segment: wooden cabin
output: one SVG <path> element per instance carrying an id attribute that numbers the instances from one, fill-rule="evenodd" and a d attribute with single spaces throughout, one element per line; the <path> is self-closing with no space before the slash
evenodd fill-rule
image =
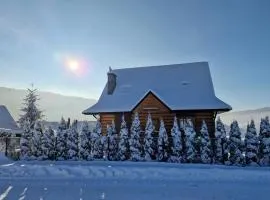
<path id="1" fill-rule="evenodd" d="M 138 111 L 143 131 L 146 122 L 148 113 L 150 112 L 157 131 L 159 127 L 159 122 L 161 118 L 164 120 L 168 134 L 173 124 L 174 115 L 180 120 L 191 119 L 195 126 L 196 131 L 199 131 L 203 120 L 206 120 L 211 137 L 214 137 L 215 124 L 215 120 L 217 113 L 229 111 L 233 108 L 217 98 L 215 94 L 209 67 L 208 62 L 197 62 L 195 63 L 179 64 L 159 66 L 143 67 L 119 69 L 110 69 L 107 74 L 108 80 L 102 93 L 97 103 L 84 111 L 83 114 L 88 115 L 99 116 L 102 127 L 102 132 L 106 134 L 106 126 L 115 120 L 116 128 L 119 132 L 121 121 L 121 117 L 124 113 L 128 126 L 130 127 L 134 113 Z"/>

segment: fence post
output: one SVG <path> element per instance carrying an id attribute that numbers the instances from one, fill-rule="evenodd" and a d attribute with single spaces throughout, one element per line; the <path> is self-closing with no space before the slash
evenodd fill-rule
<path id="1" fill-rule="evenodd" d="M 8 154 L 8 141 L 6 136 L 5 138 L 5 154 L 6 158 Z"/>

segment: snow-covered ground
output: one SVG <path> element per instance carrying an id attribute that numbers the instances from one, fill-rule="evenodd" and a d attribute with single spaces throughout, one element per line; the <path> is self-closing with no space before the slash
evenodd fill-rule
<path id="1" fill-rule="evenodd" d="M 21 162 L 13 162 L 1 159 L 0 164 L 0 200 L 6 199 L 11 200 L 15 199 L 23 200 L 34 199 L 55 200 L 62 199 L 69 200 L 104 199 L 115 200 L 126 199 L 130 200 L 137 199 L 143 200 L 156 199 L 175 199 L 179 200 L 192 199 L 241 199 L 245 200 L 252 199 L 269 199 L 270 172 L 270 168 L 257 168 L 249 167 L 243 168 L 212 165 L 179 164 L 159 163 L 111 162 L 100 161 L 88 162 Z"/>

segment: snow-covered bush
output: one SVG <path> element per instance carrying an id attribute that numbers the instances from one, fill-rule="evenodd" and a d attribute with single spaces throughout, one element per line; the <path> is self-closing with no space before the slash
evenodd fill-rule
<path id="1" fill-rule="evenodd" d="M 67 155 L 67 159 L 72 160 L 78 160 L 79 158 L 79 138 L 78 127 L 78 123 L 76 119 L 72 124 L 70 128 L 68 129 L 67 146 L 68 150 Z"/>
<path id="2" fill-rule="evenodd" d="M 168 136 L 165 128 L 164 122 L 161 118 L 160 123 L 159 133 L 158 140 L 158 153 L 157 157 L 158 161 L 167 161 L 168 159 L 168 148 L 169 144 L 168 140 Z"/>
<path id="3" fill-rule="evenodd" d="M 169 159 L 170 162 L 178 163 L 182 162 L 182 154 L 183 148 L 181 136 L 181 131 L 180 133 L 179 127 L 177 122 L 177 118 L 175 115 L 174 119 L 174 123 L 173 126 L 171 130 L 172 142 L 172 149 L 171 147 L 172 153 Z"/>
<path id="4" fill-rule="evenodd" d="M 216 122 L 215 139 L 215 163 L 220 164 L 224 164 L 227 160 L 228 162 L 228 156 L 227 141 L 225 128 L 223 123 L 220 118 L 219 116 Z"/>
<path id="5" fill-rule="evenodd" d="M 193 123 L 192 123 L 191 119 L 188 119 L 184 125 L 185 141 L 185 161 L 189 163 L 191 163 L 195 161 L 196 155 L 195 145 L 194 145 L 196 133 L 194 129 Z"/>
<path id="6" fill-rule="evenodd" d="M 244 159 L 242 149 L 241 133 L 239 128 L 238 123 L 237 121 L 233 121 L 230 127 L 229 140 L 229 161 L 231 165 L 235 165 L 242 166 L 244 162 Z"/>
<path id="7" fill-rule="evenodd" d="M 256 130 L 254 121 L 252 119 L 249 125 L 248 123 L 247 130 L 245 137 L 245 146 L 246 154 L 245 152 L 246 164 L 249 165 L 253 165 L 251 166 L 257 165 L 258 161 L 258 155 L 257 157 L 258 151 L 258 145 L 259 143 Z"/>
<path id="8" fill-rule="evenodd" d="M 212 156 L 211 149 L 211 144 L 209 135 L 207 126 L 204 120 L 203 119 L 202 126 L 200 131 L 201 135 L 200 150 L 200 152 L 201 162 L 205 164 L 210 164 L 211 162 L 211 154 Z"/>
<path id="9" fill-rule="evenodd" d="M 154 146 L 153 135 L 155 127 L 154 126 L 152 120 L 151 115 L 149 112 L 148 116 L 145 129 L 144 144 L 144 159 L 147 161 L 151 161 L 153 158 L 154 150 Z"/>
<path id="10" fill-rule="evenodd" d="M 128 159 L 129 142 L 128 130 L 125 120 L 124 116 L 123 114 L 122 119 L 120 131 L 120 135 L 118 147 L 119 147 L 118 150 L 118 160 L 119 160 L 123 161 Z"/>
<path id="11" fill-rule="evenodd" d="M 91 154 L 91 130 L 90 132 L 88 124 L 85 120 L 83 123 L 80 135 L 80 144 L 79 142 L 80 148 L 80 158 L 84 160 L 93 160 L 93 158 Z"/>
<path id="12" fill-rule="evenodd" d="M 141 161 L 142 159 L 142 152 L 140 141 L 140 136 L 141 130 L 139 116 L 137 112 L 136 112 L 131 126 L 130 133 L 129 146 L 130 144 L 130 159 L 133 161 Z"/>
<path id="13" fill-rule="evenodd" d="M 42 153 L 43 151 L 42 159 L 45 160 L 49 159 L 50 160 L 54 160 L 55 158 L 55 137 L 53 129 L 50 127 L 46 129 L 42 137 Z"/>

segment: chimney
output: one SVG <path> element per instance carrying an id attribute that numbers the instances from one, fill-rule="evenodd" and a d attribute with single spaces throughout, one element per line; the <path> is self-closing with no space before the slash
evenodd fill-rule
<path id="1" fill-rule="evenodd" d="M 114 74 L 110 66 L 109 68 L 109 72 L 107 74 L 108 78 L 107 87 L 107 94 L 112 95 L 115 89 L 116 85 L 116 76 L 117 78 L 116 74 Z"/>

